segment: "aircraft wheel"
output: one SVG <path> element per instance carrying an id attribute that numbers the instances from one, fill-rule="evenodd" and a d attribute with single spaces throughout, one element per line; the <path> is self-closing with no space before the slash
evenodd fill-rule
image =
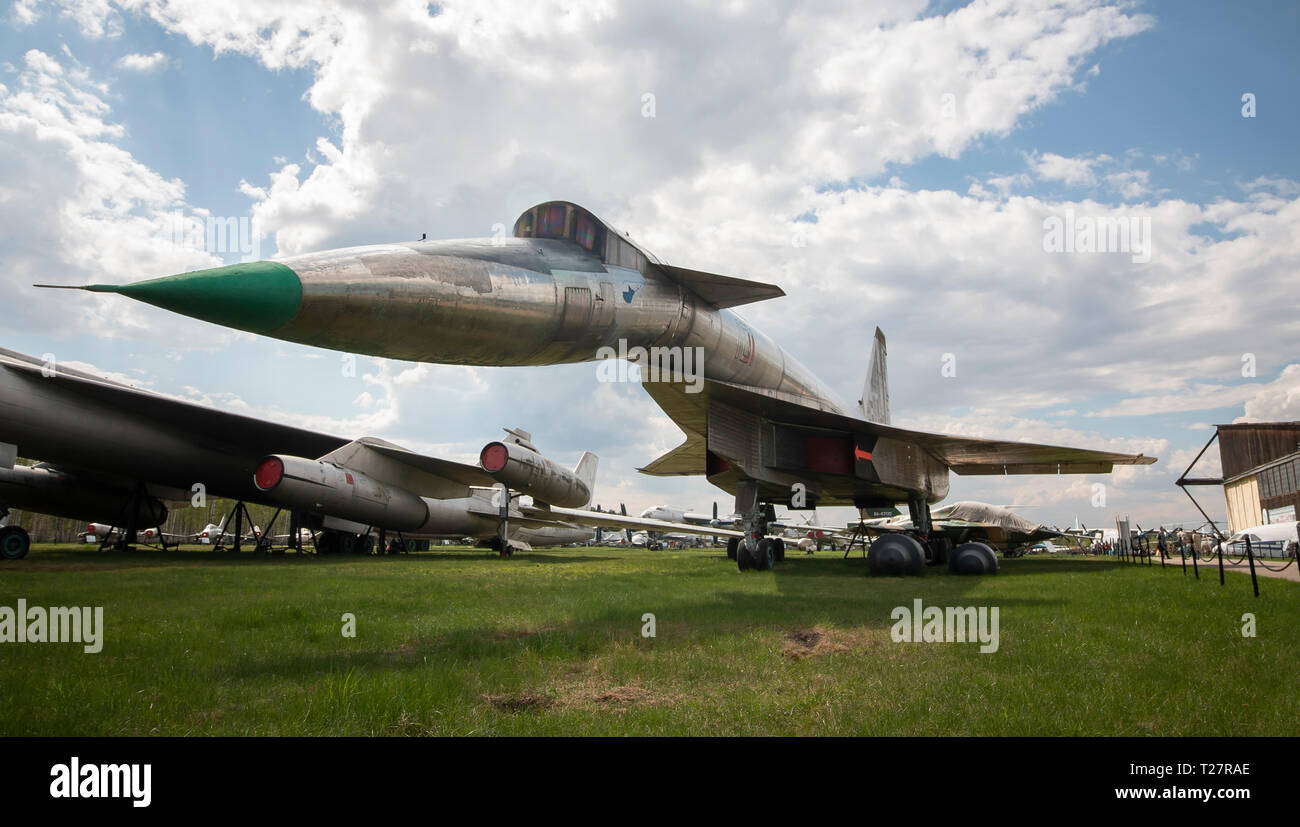
<path id="1" fill-rule="evenodd" d="M 869 547 L 867 558 L 869 573 L 875 575 L 921 574 L 925 563 L 925 553 L 920 543 L 912 537 L 902 534 L 888 534 L 875 539 Z"/>
<path id="2" fill-rule="evenodd" d="M 742 572 L 755 567 L 753 555 L 743 540 L 739 540 L 736 554 L 736 559 L 738 570 Z"/>
<path id="3" fill-rule="evenodd" d="M 737 560 L 737 549 L 740 543 L 740 538 L 732 537 L 727 539 L 726 551 L 726 555 L 729 560 Z"/>
<path id="4" fill-rule="evenodd" d="M 990 574 L 997 573 L 999 567 L 996 554 L 989 546 L 981 542 L 966 542 L 952 552 L 949 563 L 950 571 L 961 574 Z"/>
<path id="5" fill-rule="evenodd" d="M 774 567 L 775 561 L 775 541 L 768 538 L 763 538 L 758 543 L 755 550 L 755 568 L 762 571 L 770 570 Z"/>
<path id="6" fill-rule="evenodd" d="M 27 531 L 19 526 L 7 526 L 0 529 L 0 558 L 11 560 L 23 559 L 30 549 L 30 537 Z"/>
<path id="7" fill-rule="evenodd" d="M 337 531 L 330 530 L 326 530 L 321 532 L 317 539 L 315 544 L 318 555 L 331 555 L 341 553 L 341 538 Z"/>
<path id="8" fill-rule="evenodd" d="M 774 562 L 783 562 L 785 559 L 785 545 L 784 540 L 780 538 L 777 538 L 772 541 L 774 548 Z"/>

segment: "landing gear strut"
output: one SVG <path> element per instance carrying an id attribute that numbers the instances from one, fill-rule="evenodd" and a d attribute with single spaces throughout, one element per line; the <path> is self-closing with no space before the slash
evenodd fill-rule
<path id="1" fill-rule="evenodd" d="M 764 505 L 759 503 L 757 482 L 743 481 L 737 484 L 735 512 L 742 515 L 742 529 L 746 536 L 737 543 L 736 562 L 740 572 L 750 569 L 771 570 L 777 559 L 777 549 L 775 541 L 766 537 L 768 526 L 775 518 L 774 509 L 771 504 Z M 781 559 L 785 558 L 783 542 L 780 549 Z"/>

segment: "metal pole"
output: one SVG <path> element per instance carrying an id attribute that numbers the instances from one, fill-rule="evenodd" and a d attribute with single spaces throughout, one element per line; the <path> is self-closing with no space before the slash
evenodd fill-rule
<path id="1" fill-rule="evenodd" d="M 1221 539 L 1218 544 L 1218 567 L 1219 571 L 1220 585 L 1224 585 L 1223 544 L 1225 543 Z"/>
<path id="2" fill-rule="evenodd" d="M 1252 581 L 1253 588 L 1255 597 L 1259 598 L 1259 590 L 1251 543 L 1249 534 L 1246 535 L 1246 546 Z"/>

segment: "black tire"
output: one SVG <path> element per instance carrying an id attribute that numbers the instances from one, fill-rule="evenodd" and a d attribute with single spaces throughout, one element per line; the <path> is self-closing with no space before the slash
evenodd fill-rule
<path id="1" fill-rule="evenodd" d="M 754 566 L 757 570 L 764 571 L 770 570 L 774 567 L 775 561 L 775 541 L 769 538 L 764 538 L 759 540 L 756 546 L 754 556 Z"/>
<path id="2" fill-rule="evenodd" d="M 744 540 L 740 540 L 738 545 L 736 555 L 736 561 L 738 570 L 742 572 L 755 568 L 754 558 L 751 552 L 748 548 Z"/>
<path id="3" fill-rule="evenodd" d="M 7 560 L 16 560 L 25 558 L 30 550 L 30 537 L 27 531 L 19 526 L 6 526 L 0 529 L 0 557 Z"/>
<path id="4" fill-rule="evenodd" d="M 321 532 L 316 541 L 316 550 L 319 555 L 332 555 L 342 553 L 342 545 L 341 536 L 338 532 L 331 530 L 327 530 Z"/>
<path id="5" fill-rule="evenodd" d="M 783 562 L 785 559 L 785 544 L 783 539 L 779 538 L 776 538 L 772 540 L 774 547 L 774 562 Z"/>
<path id="6" fill-rule="evenodd" d="M 912 537 L 904 534 L 889 534 L 880 537 L 873 541 L 868 549 L 867 560 L 869 573 L 873 575 L 921 575 L 925 564 L 925 552 L 920 543 Z"/>
<path id="7" fill-rule="evenodd" d="M 952 552 L 949 562 L 950 571 L 961 574 L 994 574 L 998 572 L 999 566 L 996 554 L 991 547 L 981 542 L 972 541 L 960 545 Z"/>
<path id="8" fill-rule="evenodd" d="M 737 549 L 740 544 L 740 538 L 732 537 L 727 539 L 726 551 L 726 555 L 729 560 L 737 561 Z"/>

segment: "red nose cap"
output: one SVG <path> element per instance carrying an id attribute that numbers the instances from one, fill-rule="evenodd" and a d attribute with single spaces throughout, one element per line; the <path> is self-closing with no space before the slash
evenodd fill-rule
<path id="1" fill-rule="evenodd" d="M 499 442 L 492 442 L 483 448 L 480 455 L 481 466 L 490 473 L 498 472 L 506 466 L 509 456 L 508 450 L 504 444 Z"/>
<path id="2" fill-rule="evenodd" d="M 283 462 L 277 457 L 271 456 L 264 459 L 258 466 L 255 472 L 254 481 L 258 489 L 264 491 L 269 491 L 279 484 L 283 477 L 284 471 Z"/>

